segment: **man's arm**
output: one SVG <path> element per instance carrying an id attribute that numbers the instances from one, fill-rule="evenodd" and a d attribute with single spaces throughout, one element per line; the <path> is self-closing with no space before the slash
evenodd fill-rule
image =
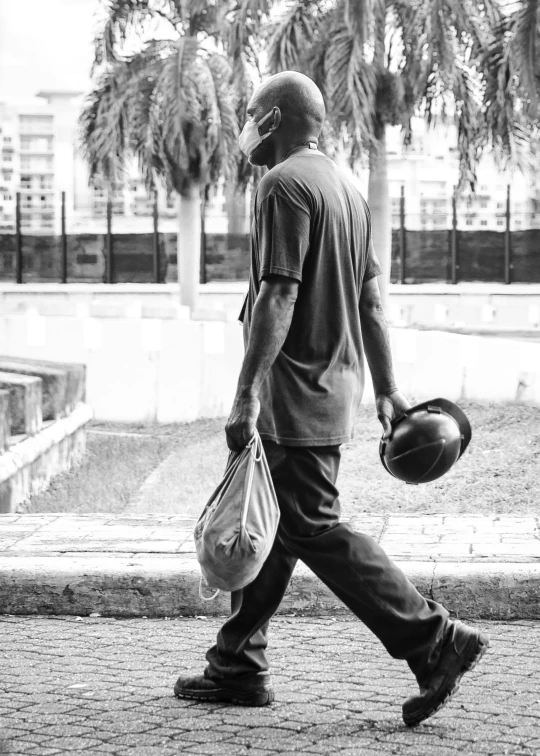
<path id="1" fill-rule="evenodd" d="M 389 437 L 391 430 L 391 420 L 409 408 L 410 404 L 397 388 L 393 373 L 389 334 L 384 315 L 377 278 L 373 277 L 362 285 L 359 309 L 365 353 L 372 377 L 376 402 L 377 415 L 383 427 L 383 438 Z"/>
<path id="2" fill-rule="evenodd" d="M 247 348 L 240 374 L 235 398 L 232 410 L 225 429 L 229 448 L 234 451 L 238 451 L 248 443 L 253 436 L 260 407 L 258 396 L 262 384 L 284 343 L 290 327 L 299 285 L 298 281 L 284 276 L 270 275 L 262 281 L 261 288 L 253 309 Z"/>

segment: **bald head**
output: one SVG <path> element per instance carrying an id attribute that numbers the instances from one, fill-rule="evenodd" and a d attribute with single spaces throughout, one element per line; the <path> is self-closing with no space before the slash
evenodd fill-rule
<path id="1" fill-rule="evenodd" d="M 265 139 L 250 155 L 250 162 L 255 165 L 264 165 L 271 167 L 285 158 L 294 149 L 318 140 L 325 117 L 325 107 L 322 93 L 313 80 L 303 74 L 293 71 L 285 71 L 272 76 L 259 86 L 253 95 L 247 109 L 248 116 L 254 123 L 260 123 L 263 118 L 268 117 L 264 122 Z M 259 134 L 264 134 L 260 129 Z"/>
<path id="2" fill-rule="evenodd" d="M 257 89 L 252 100 L 262 105 L 263 109 L 268 110 L 275 106 L 280 108 L 283 119 L 296 121 L 298 131 L 303 131 L 308 136 L 318 138 L 325 118 L 325 106 L 321 91 L 312 79 L 300 73 L 293 71 L 285 71 L 272 76 Z"/>

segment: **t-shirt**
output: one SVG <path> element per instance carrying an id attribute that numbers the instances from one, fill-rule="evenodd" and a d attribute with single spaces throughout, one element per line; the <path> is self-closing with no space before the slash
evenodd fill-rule
<path id="1" fill-rule="evenodd" d="M 340 444 L 352 438 L 355 417 L 364 387 L 364 366 L 359 304 L 362 283 L 382 272 L 373 250 L 370 214 L 366 202 L 346 174 L 321 152 L 306 147 L 299 149 L 264 175 L 256 193 L 251 231 L 251 269 L 248 295 L 241 316 L 244 326 L 244 339 L 247 346 L 253 309 L 263 278 L 271 273 L 287 276 L 300 282 L 290 328 L 282 348 L 261 387 L 259 396 L 261 409 L 257 425 L 261 438 L 292 446 L 319 446 Z"/>

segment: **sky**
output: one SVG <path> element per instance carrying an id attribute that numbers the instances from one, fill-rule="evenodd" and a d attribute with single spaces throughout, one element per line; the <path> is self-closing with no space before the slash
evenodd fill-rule
<path id="1" fill-rule="evenodd" d="M 7 97 L 24 99 L 35 96 L 36 92 L 42 89 L 87 91 L 90 83 L 89 72 L 93 55 L 92 46 L 93 18 L 95 10 L 99 7 L 99 0 L 0 0 L 0 100 Z"/>

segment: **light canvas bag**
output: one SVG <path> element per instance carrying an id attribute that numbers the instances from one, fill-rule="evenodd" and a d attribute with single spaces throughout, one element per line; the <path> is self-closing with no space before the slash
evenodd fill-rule
<path id="1" fill-rule="evenodd" d="M 254 580 L 262 567 L 272 547 L 278 527 L 280 514 L 272 479 L 259 434 L 256 430 L 253 439 L 241 452 L 230 454 L 223 479 L 211 496 L 195 526 L 194 535 L 197 556 L 203 577 L 208 587 L 218 590 L 211 598 L 215 598 L 219 590 L 232 591 L 242 588 Z M 201 591 L 202 583 L 201 578 L 200 595 L 204 599 Z"/>

